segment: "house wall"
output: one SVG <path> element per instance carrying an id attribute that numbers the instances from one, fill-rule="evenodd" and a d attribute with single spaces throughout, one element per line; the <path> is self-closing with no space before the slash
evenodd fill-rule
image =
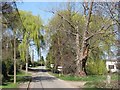
<path id="1" fill-rule="evenodd" d="M 117 72 L 118 70 L 116 67 L 117 62 L 115 61 L 106 61 L 106 67 L 108 71 L 110 70 L 112 72 Z M 114 69 L 109 69 L 109 65 L 114 65 Z"/>

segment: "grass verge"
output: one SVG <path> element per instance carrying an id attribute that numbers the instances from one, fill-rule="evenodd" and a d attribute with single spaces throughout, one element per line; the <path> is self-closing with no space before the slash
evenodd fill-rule
<path id="1" fill-rule="evenodd" d="M 105 75 L 89 75 L 84 77 L 80 77 L 68 75 L 63 75 L 57 74 L 50 72 L 48 73 L 54 76 L 63 80 L 70 81 L 102 81 L 106 80 L 107 76 Z M 112 80 L 118 80 L 118 75 L 117 74 L 113 74 L 111 77 Z"/>
<path id="2" fill-rule="evenodd" d="M 31 77 L 31 73 L 26 74 L 24 71 L 21 71 L 17 73 L 16 80 L 17 83 L 15 84 L 13 83 L 14 79 L 13 80 L 14 76 L 13 75 L 9 75 L 9 79 L 5 81 L 3 85 L 1 86 L 0 87 L 1 88 L 17 88 L 19 84 L 19 83 L 23 83 L 29 81 Z"/>
<path id="3" fill-rule="evenodd" d="M 57 74 L 50 72 L 48 73 L 60 79 L 68 81 L 84 81 L 86 82 L 85 86 L 84 84 L 85 90 L 92 90 L 90 89 L 94 90 L 93 89 L 95 90 L 99 88 L 116 88 L 117 86 L 118 78 L 118 74 L 112 74 L 111 77 L 111 83 L 109 84 L 105 83 L 107 82 L 107 75 L 89 75 L 84 77 L 80 77 L 68 75 L 63 75 Z"/>

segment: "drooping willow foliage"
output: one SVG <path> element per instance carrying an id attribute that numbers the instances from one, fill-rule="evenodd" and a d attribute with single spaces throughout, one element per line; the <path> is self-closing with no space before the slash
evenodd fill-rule
<path id="1" fill-rule="evenodd" d="M 2 13 L 3 15 L 2 20 L 2 24 L 3 28 L 7 29 L 6 28 L 14 29 L 16 32 L 16 38 L 18 38 L 22 41 L 21 42 L 18 48 L 20 52 L 21 59 L 24 60 L 25 60 L 26 53 L 26 49 L 28 49 L 31 41 L 34 42 L 35 46 L 36 44 L 38 54 L 39 56 L 40 49 L 40 45 L 41 47 L 40 43 L 43 42 L 43 37 L 40 32 L 40 31 L 42 28 L 42 21 L 40 17 L 38 16 L 31 15 L 33 14 L 31 12 L 21 11 L 18 10 L 15 2 L 1 2 L 0 4 L 2 7 Z"/>
<path id="2" fill-rule="evenodd" d="M 22 37 L 22 41 L 20 45 L 19 46 L 20 53 L 22 61 L 23 60 L 25 60 L 26 53 L 26 49 L 29 49 L 30 43 L 31 42 L 35 43 L 34 44 L 37 48 L 38 56 L 40 51 L 41 41 L 43 40 L 43 36 L 42 36 L 40 31 L 42 30 L 42 21 L 39 16 L 35 16 L 31 14 L 33 13 L 29 12 L 23 11 L 20 11 L 20 16 L 22 21 L 25 28 L 21 29 Z"/>

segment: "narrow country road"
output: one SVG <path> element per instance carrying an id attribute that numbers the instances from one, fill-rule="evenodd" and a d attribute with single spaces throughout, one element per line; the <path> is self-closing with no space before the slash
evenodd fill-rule
<path id="1" fill-rule="evenodd" d="M 43 89 L 44 90 L 48 88 L 50 89 L 51 88 L 62 88 L 62 90 L 63 90 L 63 88 L 66 90 L 65 88 L 76 88 L 74 87 L 68 83 L 62 80 L 58 79 L 55 77 L 47 73 L 49 72 L 46 72 L 45 67 L 38 67 L 36 68 L 32 68 L 33 72 L 34 71 L 32 79 L 29 85 L 29 86 L 28 90 L 34 90 L 36 88 Z"/>

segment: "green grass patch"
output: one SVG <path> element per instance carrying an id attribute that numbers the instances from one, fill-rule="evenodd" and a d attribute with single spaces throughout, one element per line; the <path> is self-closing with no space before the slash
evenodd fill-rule
<path id="1" fill-rule="evenodd" d="M 18 72 L 16 76 L 16 82 L 18 83 L 14 84 L 13 81 L 14 83 L 14 76 L 13 75 L 9 75 L 9 79 L 5 81 L 3 85 L 1 86 L 0 87 L 1 88 L 17 88 L 20 82 L 21 83 L 22 83 L 30 80 L 31 76 L 31 73 L 26 74 L 24 71 L 20 71 L 22 72 Z"/>
<path id="2" fill-rule="evenodd" d="M 86 83 L 84 87 L 86 88 L 83 90 L 98 90 L 99 87 L 100 89 L 101 90 L 101 88 L 107 88 L 105 87 L 113 88 L 117 87 L 118 74 L 114 73 L 116 74 L 111 74 L 111 84 L 107 86 L 106 85 L 107 75 L 89 75 L 84 77 L 80 77 L 68 75 L 63 75 L 57 74 L 50 72 L 48 73 L 60 79 L 68 81 L 86 81 Z"/>
<path id="3" fill-rule="evenodd" d="M 4 84 L 5 85 L 0 86 L 0 88 L 17 88 L 18 84 L 15 84 L 11 82 L 8 82 Z"/>
<path id="4" fill-rule="evenodd" d="M 111 80 L 111 83 L 109 85 L 106 81 L 98 82 L 100 81 L 95 81 L 87 82 L 85 85 L 86 88 L 108 88 L 118 90 L 118 81 L 114 80 Z"/>
<path id="5" fill-rule="evenodd" d="M 17 76 L 31 76 L 31 73 L 28 72 L 27 75 L 25 71 L 21 71 L 17 73 Z"/>
<path id="6" fill-rule="evenodd" d="M 111 77 L 112 80 L 118 80 L 119 79 L 119 75 L 117 74 L 112 74 Z"/>
<path id="7" fill-rule="evenodd" d="M 51 75 L 55 75 L 54 76 L 63 80 L 72 81 L 103 81 L 107 79 L 107 75 L 89 75 L 84 77 L 80 77 L 68 75 L 62 75 L 56 74 L 49 72 Z M 113 74 L 112 76 L 111 74 L 111 79 L 114 80 L 118 80 L 118 75 L 117 74 Z"/>

